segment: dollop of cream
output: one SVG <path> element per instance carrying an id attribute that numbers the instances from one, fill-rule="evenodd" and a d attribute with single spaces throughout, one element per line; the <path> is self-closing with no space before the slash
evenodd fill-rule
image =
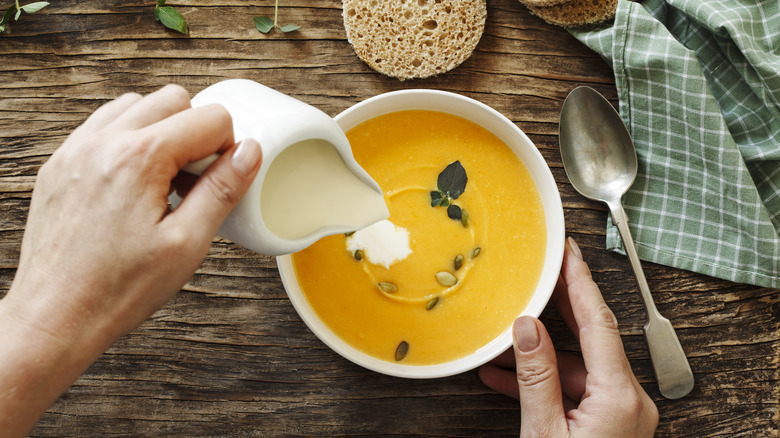
<path id="1" fill-rule="evenodd" d="M 371 263 L 389 268 L 393 263 L 403 260 L 412 253 L 409 241 L 409 233 L 405 228 L 396 226 L 388 220 L 382 220 L 355 232 L 346 239 L 347 251 L 353 253 L 358 250 L 362 250 L 364 258 Z"/>

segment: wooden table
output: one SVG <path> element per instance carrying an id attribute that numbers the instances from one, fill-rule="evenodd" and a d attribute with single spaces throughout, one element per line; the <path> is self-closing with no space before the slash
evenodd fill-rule
<path id="1" fill-rule="evenodd" d="M 185 15 L 191 30 L 189 38 L 163 28 L 153 17 L 153 2 L 62 0 L 33 15 L 24 15 L 0 40 L 0 215 L 0 297 L 11 287 L 31 193 L 38 168 L 73 129 L 101 104 L 126 92 L 148 93 L 168 83 L 180 83 L 193 93 L 225 78 L 250 78 L 309 103 L 332 115 L 375 94 L 407 88 L 443 89 L 473 97 L 499 110 L 529 135 L 548 162 L 561 190 L 568 233 L 578 240 L 609 305 L 618 316 L 627 354 L 639 379 L 660 409 L 658 437 L 778 437 L 780 381 L 780 294 L 775 290 L 736 284 L 645 262 L 646 273 L 661 312 L 675 324 L 697 379 L 693 393 L 677 402 L 663 399 L 657 390 L 642 334 L 644 311 L 626 258 L 604 250 L 606 209 L 579 196 L 567 181 L 558 151 L 557 122 L 563 99 L 576 85 L 589 84 L 616 102 L 612 71 L 600 58 L 561 29 L 547 25 L 514 0 L 488 0 L 488 23 L 475 53 L 462 66 L 437 78 L 401 82 L 373 72 L 357 58 L 346 39 L 338 0 L 293 0 L 281 4 L 280 21 L 302 25 L 297 33 L 261 35 L 253 27 L 252 16 L 273 14 L 273 1 L 201 0 L 170 1 Z M 203 436 L 335 435 L 516 436 L 520 429 L 519 403 L 484 388 L 474 371 L 438 380 L 417 381 L 394 378 L 367 371 L 341 358 L 316 339 L 299 318 L 285 295 L 273 258 L 261 256 L 218 238 L 197 273 L 177 296 L 140 328 L 117 342 L 54 404 L 32 432 L 33 436 L 146 435 Z M 559 348 L 574 350 L 577 345 L 553 310 L 543 315 Z"/>

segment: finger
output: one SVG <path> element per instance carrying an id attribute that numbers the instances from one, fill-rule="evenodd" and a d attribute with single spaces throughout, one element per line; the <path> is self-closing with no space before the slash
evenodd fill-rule
<path id="1" fill-rule="evenodd" d="M 178 228 L 188 231 L 201 238 L 212 238 L 221 224 L 249 187 L 260 166 L 262 159 L 262 152 L 258 143 L 252 139 L 248 139 L 218 158 L 201 176 L 175 211 L 166 217 L 166 221 L 174 222 Z"/>
<path id="2" fill-rule="evenodd" d="M 98 130 L 112 122 L 143 97 L 136 93 L 127 93 L 103 105 L 88 117 L 86 121 L 73 131 L 70 138 L 78 137 L 82 137 L 90 134 Z"/>
<path id="3" fill-rule="evenodd" d="M 228 112 L 221 105 L 213 104 L 186 110 L 178 113 L 145 128 L 141 132 L 159 147 L 161 154 L 158 159 L 162 164 L 168 165 L 171 179 L 188 163 L 199 160 L 217 152 L 222 152 L 234 146 L 232 120 Z"/>
<path id="4" fill-rule="evenodd" d="M 571 306 L 568 295 L 567 287 L 562 275 L 559 275 L 556 285 L 553 291 L 552 300 L 559 314 L 577 339 L 579 339 L 579 330 Z"/>
<path id="5" fill-rule="evenodd" d="M 515 369 L 508 369 L 489 363 L 479 367 L 478 374 L 482 382 L 488 387 L 497 392 L 515 399 L 519 398 L 517 379 L 517 375 Z"/>
<path id="6" fill-rule="evenodd" d="M 112 129 L 123 130 L 136 130 L 153 124 L 191 107 L 189 93 L 183 88 L 177 85 L 168 85 L 144 97 L 136 102 L 118 117 L 111 125 Z"/>
<path id="7" fill-rule="evenodd" d="M 582 259 L 580 251 L 573 239 L 569 238 L 565 249 L 563 265 L 563 277 L 567 287 L 568 296 L 579 333 L 579 338 L 585 366 L 588 372 L 597 382 L 630 383 L 632 373 L 625 354 L 619 332 L 616 318 L 606 304 L 597 285 L 592 280 L 589 268 Z"/>
<path id="8" fill-rule="evenodd" d="M 534 431 L 547 430 L 550 436 L 558 436 L 567 431 L 567 425 L 563 409 L 563 400 L 555 353 L 552 342 L 544 326 L 535 318 L 528 316 L 521 316 L 515 322 L 513 327 L 515 356 L 517 367 L 517 381 L 519 389 L 519 398 L 521 406 L 521 436 L 530 436 Z"/>
<path id="9" fill-rule="evenodd" d="M 572 400 L 579 402 L 583 397 L 585 393 L 586 387 L 587 372 L 582 359 L 576 355 L 570 353 L 557 351 L 557 361 L 562 391 L 564 395 Z"/>
<path id="10" fill-rule="evenodd" d="M 509 348 L 498 356 L 489 362 L 493 365 L 502 368 L 514 370 L 515 368 L 515 363 L 514 352 L 512 348 Z"/>

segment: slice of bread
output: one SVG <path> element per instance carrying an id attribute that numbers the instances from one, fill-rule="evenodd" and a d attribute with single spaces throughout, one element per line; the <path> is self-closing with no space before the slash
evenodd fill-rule
<path id="1" fill-rule="evenodd" d="M 613 19 L 616 12 L 618 0 L 571 0 L 566 3 L 546 7 L 536 6 L 526 2 L 528 0 L 520 0 L 531 12 L 551 24 L 567 28 L 586 27 L 593 27 Z"/>
<path id="2" fill-rule="evenodd" d="M 373 69 L 386 75 L 400 79 L 423 78 L 446 72 L 458 66 L 471 55 L 483 33 L 487 14 L 486 0 L 343 0 L 343 18 L 348 40 L 359 57 Z"/>

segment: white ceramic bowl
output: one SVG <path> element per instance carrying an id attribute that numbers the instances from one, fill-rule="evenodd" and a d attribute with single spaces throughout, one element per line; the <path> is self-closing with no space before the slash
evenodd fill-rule
<path id="1" fill-rule="evenodd" d="M 384 114 L 404 110 L 418 109 L 445 112 L 464 118 L 480 125 L 495 135 L 508 145 L 522 161 L 530 173 L 539 191 L 545 215 L 547 233 L 545 262 L 539 283 L 523 315 L 539 316 L 548 302 L 558 277 L 562 261 L 565 235 L 562 205 L 556 183 L 544 159 L 536 147 L 517 126 L 497 111 L 471 98 L 443 91 L 414 89 L 386 93 L 366 100 L 351 107 L 334 118 L 345 131 L 363 122 Z M 512 345 L 511 326 L 487 344 L 468 356 L 441 364 L 421 366 L 387 362 L 368 355 L 352 347 L 332 332 L 318 317 L 303 294 L 298 284 L 290 255 L 277 257 L 278 268 L 286 291 L 296 311 L 316 336 L 332 349 L 350 361 L 374 371 L 393 376 L 409 378 L 435 378 L 453 375 L 473 369 L 491 360 Z"/>

